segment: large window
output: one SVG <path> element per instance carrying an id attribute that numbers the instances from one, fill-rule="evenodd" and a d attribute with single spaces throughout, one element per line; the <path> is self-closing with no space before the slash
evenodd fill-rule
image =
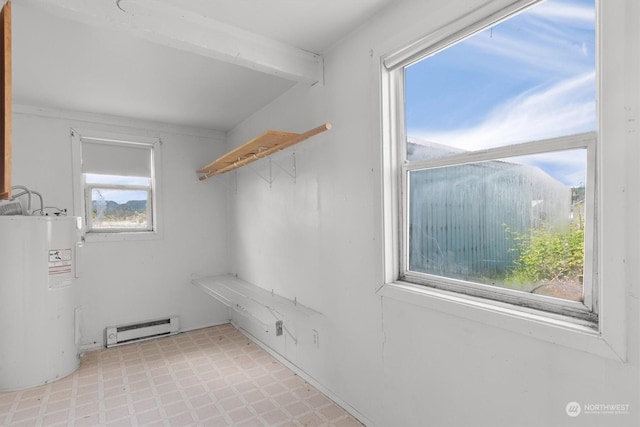
<path id="1" fill-rule="evenodd" d="M 402 51 L 385 59 L 393 94 L 389 114 L 393 122 L 398 193 L 397 280 L 513 304 L 597 323 L 598 315 L 595 252 L 595 189 L 597 138 L 595 0 L 549 0 L 545 2 L 516 2 L 512 7 L 485 21 L 424 44 L 420 51 Z"/>
<path id="2" fill-rule="evenodd" d="M 81 208 L 85 221 L 87 236 L 94 234 L 107 235 L 156 232 L 157 228 L 156 209 L 157 200 L 156 187 L 156 171 L 155 164 L 158 151 L 158 140 L 142 141 L 136 138 L 118 139 L 83 136 L 74 131 L 73 137 L 81 158 L 80 176 Z"/>

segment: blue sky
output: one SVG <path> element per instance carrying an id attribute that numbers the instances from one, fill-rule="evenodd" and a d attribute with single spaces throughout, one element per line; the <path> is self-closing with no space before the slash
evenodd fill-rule
<path id="1" fill-rule="evenodd" d="M 524 12 L 407 68 L 406 73 L 406 123 L 408 136 L 415 137 L 468 150 L 474 150 L 595 130 L 596 122 L 594 0 L 547 0 L 528 9 Z M 540 166 L 568 185 L 579 185 L 584 179 L 584 155 L 561 154 L 547 157 L 547 163 Z"/>

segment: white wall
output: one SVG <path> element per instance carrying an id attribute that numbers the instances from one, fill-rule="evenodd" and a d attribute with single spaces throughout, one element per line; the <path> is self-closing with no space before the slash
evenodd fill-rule
<path id="1" fill-rule="evenodd" d="M 219 156 L 224 149 L 224 136 L 217 133 L 111 117 L 37 109 L 29 107 L 14 106 L 13 127 L 13 184 L 26 186 L 43 194 L 46 205 L 67 209 L 73 215 L 71 128 L 134 135 L 160 137 L 162 141 L 161 188 L 162 204 L 159 208 L 162 238 L 156 240 L 116 242 L 86 242 L 81 255 L 80 266 L 82 275 L 78 282 L 81 289 L 82 320 L 81 325 L 81 345 L 87 347 L 104 345 L 104 329 L 109 326 L 173 315 L 179 315 L 182 331 L 224 322 L 229 318 L 228 310 L 190 284 L 191 276 L 226 273 L 229 260 L 227 249 L 227 191 L 224 184 L 198 181 L 195 170 Z"/>
<path id="2" fill-rule="evenodd" d="M 296 146 L 297 176 L 295 182 L 274 166 L 275 179 L 271 186 L 246 167 L 237 172 L 237 192 L 230 197 L 236 208 L 232 215 L 233 272 L 243 279 L 298 301 L 322 313 L 322 318 L 295 324 L 299 342 L 262 335 L 245 320 L 236 320 L 336 396 L 371 425 L 404 426 L 637 425 L 640 420 L 640 387 L 638 251 L 638 140 L 637 125 L 640 94 L 638 88 L 639 37 L 636 23 L 640 16 L 636 3 L 630 0 L 616 2 L 618 25 L 604 49 L 623 61 L 605 66 L 613 84 L 627 88 L 626 99 L 606 99 L 609 133 L 618 135 L 619 152 L 602 157 L 603 166 L 612 173 L 603 179 L 604 201 L 602 212 L 606 232 L 603 259 L 603 286 L 614 285 L 623 290 L 625 304 L 602 316 L 621 314 L 628 329 L 620 331 L 626 344 L 626 363 L 546 340 L 495 322 L 491 325 L 460 316 L 376 295 L 376 291 L 383 283 L 383 241 L 380 94 L 380 56 L 435 29 L 485 1 L 446 2 L 426 1 L 397 1 L 325 55 L 325 84 L 296 87 L 229 133 L 229 142 L 233 147 L 268 129 L 302 132 L 328 120 L 334 129 Z M 570 401 L 598 404 L 630 404 L 628 415 L 583 415 L 570 419 L 564 409 Z M 312 328 L 320 331 L 319 349 L 312 344 Z M 286 166 L 291 151 L 280 153 L 275 159 Z M 269 165 L 263 161 L 256 169 L 266 174 Z"/>

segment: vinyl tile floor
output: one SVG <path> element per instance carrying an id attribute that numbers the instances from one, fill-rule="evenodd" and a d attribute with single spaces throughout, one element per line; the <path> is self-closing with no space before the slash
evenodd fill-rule
<path id="1" fill-rule="evenodd" d="M 226 324 L 139 343 L 87 352 L 83 358 L 79 369 L 69 376 L 42 386 L 16 392 L 0 393 L 0 426 L 240 426 L 317 426 L 362 427 L 361 423 L 316 389 L 283 365 L 231 325 Z"/>

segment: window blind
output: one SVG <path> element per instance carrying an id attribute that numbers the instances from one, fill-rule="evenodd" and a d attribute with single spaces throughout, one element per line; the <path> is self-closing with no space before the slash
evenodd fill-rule
<path id="1" fill-rule="evenodd" d="M 153 145 L 142 143 L 132 143 L 116 141 L 82 138 L 82 173 L 124 176 L 152 177 L 152 161 Z"/>

